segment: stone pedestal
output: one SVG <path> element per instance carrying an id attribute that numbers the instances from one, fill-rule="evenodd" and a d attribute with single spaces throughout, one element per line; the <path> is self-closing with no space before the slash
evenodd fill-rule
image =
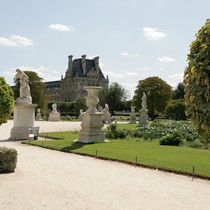
<path id="1" fill-rule="evenodd" d="M 131 114 L 130 117 L 129 124 L 136 124 L 136 118 L 135 114 Z"/>
<path id="2" fill-rule="evenodd" d="M 48 122 L 49 121 L 60 121 L 61 120 L 60 115 L 60 113 L 58 112 L 51 112 L 49 116 Z"/>
<path id="3" fill-rule="evenodd" d="M 136 124 L 136 120 L 135 111 L 135 106 L 132 106 L 131 109 L 131 111 L 129 123 L 132 124 Z"/>
<path id="4" fill-rule="evenodd" d="M 83 88 L 87 91 L 88 94 L 86 98 L 86 103 L 88 107 L 88 110 L 85 112 L 83 114 L 81 126 L 81 129 L 79 133 L 79 138 L 75 141 L 80 142 L 86 143 L 99 142 L 104 142 L 105 140 L 105 134 L 102 130 L 103 125 L 102 118 L 103 113 L 99 112 L 98 111 L 96 108 L 97 103 L 99 102 L 98 97 L 98 93 L 101 88 L 102 87 L 92 86 L 91 86 Z"/>
<path id="5" fill-rule="evenodd" d="M 138 126 L 142 126 L 142 127 L 147 125 L 148 123 L 148 113 L 147 115 L 148 111 L 148 110 L 143 108 L 143 109 L 140 110 L 140 114 Z"/>
<path id="6" fill-rule="evenodd" d="M 15 140 L 29 139 L 29 134 L 34 134 L 34 138 L 36 138 L 38 137 L 39 127 L 34 127 L 35 111 L 36 104 L 20 104 L 16 103 L 14 107 L 14 113 L 13 128 L 11 129 L 10 138 L 10 139 Z"/>
<path id="7" fill-rule="evenodd" d="M 86 143 L 97 142 L 104 142 L 105 140 L 105 132 L 102 131 L 102 127 L 104 126 L 102 120 L 102 113 L 98 112 L 94 113 L 96 114 L 86 113 L 84 113 L 81 125 L 81 129 L 79 133 L 79 137 L 77 141 L 80 142 Z"/>

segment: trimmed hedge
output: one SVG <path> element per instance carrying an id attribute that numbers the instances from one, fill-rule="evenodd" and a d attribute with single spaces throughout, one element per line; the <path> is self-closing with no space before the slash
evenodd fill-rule
<path id="1" fill-rule="evenodd" d="M 17 151 L 15 149 L 3 147 L 0 147 L 0 173 L 7 173 L 14 172 L 15 168 L 16 168 L 17 158 Z"/>

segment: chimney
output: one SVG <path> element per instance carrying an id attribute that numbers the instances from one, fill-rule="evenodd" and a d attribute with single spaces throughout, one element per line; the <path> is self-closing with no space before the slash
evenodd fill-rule
<path id="1" fill-rule="evenodd" d="M 82 55 L 81 58 L 82 56 L 82 68 L 84 76 L 86 75 L 86 55 Z"/>
<path id="2" fill-rule="evenodd" d="M 98 56 L 94 58 L 95 64 L 95 68 L 98 73 L 99 73 L 99 56 Z"/>
<path id="3" fill-rule="evenodd" d="M 68 56 L 69 61 L 68 62 L 68 68 L 71 72 L 72 68 L 72 61 L 73 55 L 69 55 L 71 56 Z"/>

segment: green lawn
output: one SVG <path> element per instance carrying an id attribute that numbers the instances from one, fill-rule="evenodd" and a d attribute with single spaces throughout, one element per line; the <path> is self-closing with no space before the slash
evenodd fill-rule
<path id="1" fill-rule="evenodd" d="M 63 140 L 47 140 L 31 141 L 31 144 L 63 151 L 70 152 L 85 154 L 111 159 L 115 159 L 133 163 L 143 164 L 143 165 L 166 169 L 173 170 L 186 173 L 192 173 L 193 167 L 194 166 L 196 175 L 206 176 L 210 177 L 210 151 L 208 150 L 195 149 L 191 148 L 170 146 L 162 146 L 156 141 L 145 141 L 141 139 L 132 139 L 132 138 L 124 140 L 112 140 L 108 143 L 101 143 L 85 144 L 72 141 L 78 139 L 78 134 L 74 131 L 69 132 L 48 133 L 48 135 L 56 137 L 63 137 Z"/>

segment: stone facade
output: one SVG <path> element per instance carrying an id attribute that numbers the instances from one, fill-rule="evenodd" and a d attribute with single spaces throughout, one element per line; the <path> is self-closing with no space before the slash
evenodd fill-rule
<path id="1" fill-rule="evenodd" d="M 55 81 L 46 82 L 46 94 L 49 98 L 49 100 L 54 101 L 72 101 L 86 95 L 86 93 L 83 88 L 86 86 L 96 86 L 107 87 L 109 82 L 108 77 L 108 76 L 105 78 L 99 66 L 99 57 L 96 57 L 92 59 L 86 59 L 86 55 L 82 55 L 81 58 L 73 60 L 73 56 L 71 55 L 69 56 L 68 57 L 68 68 L 65 73 L 65 77 L 61 76 L 61 80 Z"/>

